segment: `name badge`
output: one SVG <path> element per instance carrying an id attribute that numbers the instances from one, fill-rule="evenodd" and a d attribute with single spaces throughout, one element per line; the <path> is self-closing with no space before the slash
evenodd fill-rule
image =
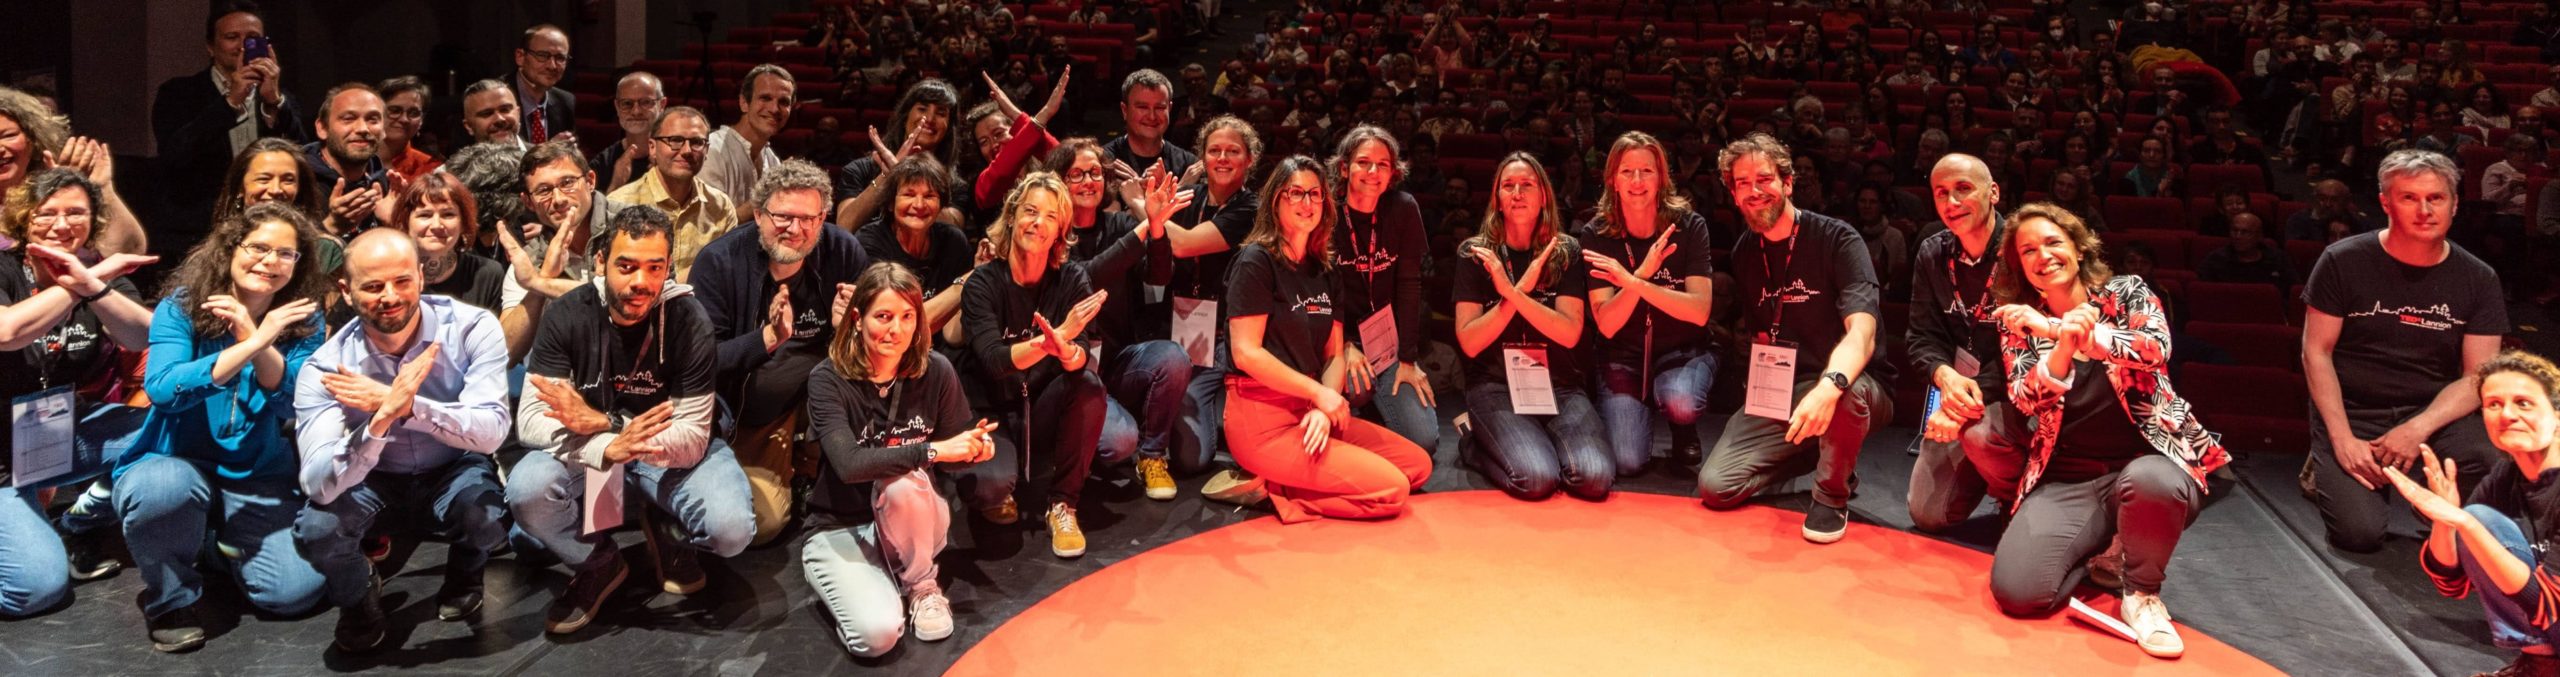
<path id="1" fill-rule="evenodd" d="M 1542 348 L 1504 348 L 1503 354 L 1506 376 L 1513 412 L 1522 415 L 1556 415 L 1558 411 L 1553 387 L 1550 378 L 1547 350 Z"/>
<path id="2" fill-rule="evenodd" d="M 1793 345 L 1755 343 L 1752 348 L 1744 413 L 1784 421 L 1790 419 L 1797 350 Z"/>
<path id="3" fill-rule="evenodd" d="M 1218 301 L 1177 297 L 1172 300 L 1173 326 L 1172 339 L 1184 349 L 1195 367 L 1215 367 L 1213 354 L 1218 316 Z"/>
<path id="4" fill-rule="evenodd" d="M 1361 346 L 1368 370 L 1372 375 L 1381 374 L 1397 365 L 1399 350 L 1398 336 L 1392 305 L 1382 307 L 1360 323 Z"/>
<path id="5" fill-rule="evenodd" d="M 70 386 L 58 386 L 11 399 L 10 409 L 14 437 L 12 455 L 13 486 L 30 489 L 43 481 L 69 473 L 74 469 L 74 425 L 76 418 L 76 399 Z"/>
<path id="6" fill-rule="evenodd" d="M 624 521 L 624 495 L 625 464 L 616 464 L 605 470 L 585 469 L 585 497 L 583 515 L 583 533 L 590 535 L 620 527 Z"/>

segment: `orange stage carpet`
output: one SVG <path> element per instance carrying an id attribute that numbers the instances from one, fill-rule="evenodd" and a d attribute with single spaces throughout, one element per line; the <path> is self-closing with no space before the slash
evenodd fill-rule
<path id="1" fill-rule="evenodd" d="M 1858 524 L 1842 543 L 1817 547 L 1799 538 L 1800 513 L 1759 507 L 1717 515 L 1684 498 L 1621 493 L 1602 505 L 1566 498 L 1528 504 L 1489 490 L 1418 496 L 1404 517 L 1381 523 L 1329 521 L 1285 527 L 1269 517 L 1212 531 L 1141 554 L 1077 581 L 998 628 L 952 667 L 952 675 L 1431 675 L 1980 674 L 2280 674 L 2270 666 L 2186 627 L 2187 657 L 2166 662 L 2066 618 L 2014 621 L 1996 611 L 1986 589 L 1988 555 L 1904 533 Z"/>

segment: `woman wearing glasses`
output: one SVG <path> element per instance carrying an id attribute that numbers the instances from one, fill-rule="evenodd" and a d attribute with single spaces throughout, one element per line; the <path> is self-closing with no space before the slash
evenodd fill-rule
<path id="1" fill-rule="evenodd" d="M 1135 313 L 1143 298 L 1143 283 L 1162 285 L 1170 281 L 1170 262 L 1141 271 L 1138 266 L 1148 262 L 1147 249 L 1152 240 L 1163 237 L 1166 222 L 1162 219 L 1188 206 L 1171 176 L 1153 176 L 1148 186 L 1156 193 L 1145 200 L 1146 215 L 1127 210 L 1105 211 L 1102 206 L 1109 200 L 1105 165 L 1113 156 L 1090 136 L 1066 139 L 1045 161 L 1063 173 L 1070 203 L 1070 261 L 1084 267 L 1094 289 L 1110 293 L 1094 321 L 1095 337 L 1103 342 L 1101 378 L 1110 394 L 1097 460 L 1108 464 L 1131 458 L 1148 498 L 1169 501 L 1178 493 L 1171 471 L 1171 447 L 1181 420 L 1182 399 L 1194 369 L 1178 343 L 1139 331 Z"/>
<path id="2" fill-rule="evenodd" d="M 66 536 L 59 537 L 45 518 L 39 490 L 93 478 L 127 455 L 146 410 L 116 404 L 117 365 L 122 352 L 144 348 L 151 316 L 126 274 L 154 259 L 122 254 L 100 260 L 90 252 L 92 228 L 107 219 L 100 189 L 77 171 L 60 168 L 36 171 L 0 217 L 0 233 L 17 243 L 0 252 L 0 350 L 0 392 L 13 404 L 11 416 L 49 422 L 42 431 L 58 434 L 55 469 L 9 466 L 15 458 L 0 458 L 0 473 L 18 480 L 0 490 L 0 617 L 21 617 L 50 609 L 63 599 L 69 581 L 97 579 L 120 566 L 99 550 L 99 528 L 112 517 L 104 482 L 89 488 L 62 522 Z M 0 447 L 20 445 L 18 424 L 0 430 Z"/>
<path id="3" fill-rule="evenodd" d="M 1481 452 L 1471 455 L 1482 473 L 1515 497 L 1541 501 L 1562 488 L 1581 498 L 1597 500 L 1606 496 L 1618 474 L 1598 415 L 1587 396 L 1577 347 L 1582 337 L 1589 275 L 1578 241 L 1565 233 L 1549 177 L 1533 154 L 1516 151 L 1496 165 L 1494 190 L 1478 233 L 1461 244 L 1459 254 L 1477 265 L 1459 265 L 1456 320 L 1461 352 L 1470 356 L 1468 406 Z"/>
<path id="4" fill-rule="evenodd" d="M 308 252 L 324 237 L 307 214 L 283 205 L 261 204 L 218 224 L 170 276 L 169 287 L 152 320 L 144 388 L 153 403 L 134 461 L 116 470 L 115 501 L 144 589 L 139 599 L 154 649 L 184 652 L 206 640 L 197 609 L 203 586 L 197 560 L 210 521 L 220 554 L 252 604 L 267 612 L 294 616 L 319 602 L 322 577 L 296 550 L 290 529 L 301 504 L 296 484 L 297 452 L 283 429 L 292 414 L 289 378 L 324 339 L 318 304 L 328 282 Z"/>
<path id="5" fill-rule="evenodd" d="M 1303 155 L 1284 159 L 1265 186 L 1256 222 L 1232 265 L 1226 297 L 1230 350 L 1219 355 L 1228 395 L 1223 426 L 1238 464 L 1255 476 L 1242 503 L 1269 496 L 1281 522 L 1297 522 L 1321 518 L 1385 518 L 1400 514 L 1407 496 L 1428 478 L 1432 460 L 1424 449 L 1380 425 L 1352 417 L 1342 390 L 1349 373 L 1366 366 L 1353 362 L 1337 307 L 1338 274 L 1331 238 L 1339 211 L 1329 194 L 1321 164 Z"/>

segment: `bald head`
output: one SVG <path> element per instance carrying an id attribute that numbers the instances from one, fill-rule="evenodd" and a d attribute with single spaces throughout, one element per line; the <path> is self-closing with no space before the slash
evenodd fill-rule
<path id="1" fill-rule="evenodd" d="M 417 324 L 419 296 L 426 283 L 421 269 L 417 243 L 413 237 L 399 229 L 375 228 L 360 234 L 346 245 L 341 292 L 362 319 L 369 338 L 376 340 L 377 347 L 389 351 L 403 348 Z"/>
<path id="2" fill-rule="evenodd" d="M 344 247 L 345 264 L 341 273 L 350 284 L 361 284 L 368 277 L 381 277 L 366 275 L 366 269 L 388 266 L 394 269 L 415 268 L 419 261 L 419 251 L 416 239 L 399 229 L 374 228 L 359 234 Z"/>
<path id="3" fill-rule="evenodd" d="M 1977 157 L 1961 153 L 1950 153 L 1936 162 L 1930 175 L 1930 193 L 1932 205 L 1946 227 L 1968 241 L 1977 241 L 1987 234 L 1994 217 L 1999 199 L 1999 187 L 1991 177 L 1988 165 Z"/>

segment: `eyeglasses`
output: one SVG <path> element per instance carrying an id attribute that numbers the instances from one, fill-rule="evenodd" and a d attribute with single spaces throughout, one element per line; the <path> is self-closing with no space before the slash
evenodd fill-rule
<path id="1" fill-rule="evenodd" d="M 386 107 L 386 116 L 391 118 L 406 119 L 419 119 L 423 117 L 423 110 L 419 108 L 409 107 Z"/>
<path id="2" fill-rule="evenodd" d="M 1283 202 L 1295 202 L 1299 203 L 1318 202 L 1324 199 L 1326 193 L 1321 189 L 1283 189 L 1278 195 Z"/>
<path id="3" fill-rule="evenodd" d="M 525 54 L 534 58 L 535 60 L 564 65 L 569 62 L 570 58 L 568 54 L 560 52 L 540 51 L 520 50 Z"/>
<path id="4" fill-rule="evenodd" d="M 1071 171 L 1065 174 L 1063 178 L 1070 183 L 1080 183 L 1102 181 L 1106 175 L 1101 169 L 1092 169 L 1081 171 Z"/>
<path id="5" fill-rule="evenodd" d="M 583 177 L 576 175 L 571 175 L 560 180 L 557 184 L 538 186 L 532 188 L 527 191 L 529 195 L 537 200 L 547 201 L 558 195 L 566 193 L 574 193 L 583 181 Z"/>
<path id="6" fill-rule="evenodd" d="M 790 228 L 804 227 L 817 225 L 824 217 L 817 215 L 800 215 L 786 214 L 768 211 L 763 211 L 761 215 L 761 220 L 783 227 Z"/>
<path id="7" fill-rule="evenodd" d="M 31 220 L 34 224 L 47 226 L 64 224 L 81 225 L 86 225 L 90 223 L 93 217 L 92 213 L 84 210 L 37 214 L 32 216 Z"/>
<path id="8" fill-rule="evenodd" d="M 708 149 L 708 137 L 690 137 L 669 135 L 653 137 L 654 141 L 676 150 L 697 149 Z"/>
<path id="9" fill-rule="evenodd" d="M 289 264 L 298 262 L 302 255 L 299 251 L 292 249 L 277 248 L 262 243 L 248 242 L 240 245 L 240 250 L 246 252 L 254 259 L 262 259 L 272 255 L 279 261 Z"/>
<path id="10" fill-rule="evenodd" d="M 626 99 L 618 98 L 614 100 L 614 104 L 617 109 L 623 111 L 640 111 L 649 109 L 660 105 L 665 99 L 657 97 L 637 99 Z"/>

